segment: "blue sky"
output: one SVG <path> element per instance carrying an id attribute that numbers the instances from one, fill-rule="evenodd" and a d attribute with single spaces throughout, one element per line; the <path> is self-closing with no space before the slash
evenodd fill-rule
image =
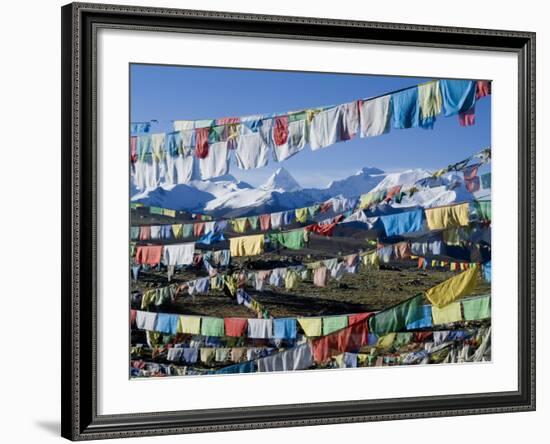
<path id="1" fill-rule="evenodd" d="M 361 98 L 367 98 L 423 82 L 429 78 L 271 71 L 132 64 L 131 69 L 131 121 L 159 120 L 153 127 L 153 132 L 172 131 L 172 120 L 189 120 L 274 113 L 342 103 Z M 434 170 L 460 160 L 491 144 L 490 115 L 491 102 L 489 97 L 480 100 L 476 106 L 476 125 L 469 127 L 460 127 L 456 116 L 438 119 L 433 130 L 417 129 L 392 130 L 389 134 L 366 139 L 358 138 L 313 152 L 308 147 L 293 157 L 281 163 L 273 161 L 265 168 L 243 171 L 232 165 L 231 174 L 256 186 L 261 184 L 280 166 L 285 167 L 303 187 L 324 187 L 331 181 L 347 177 L 363 167 L 376 167 L 388 172 L 414 168 Z"/>

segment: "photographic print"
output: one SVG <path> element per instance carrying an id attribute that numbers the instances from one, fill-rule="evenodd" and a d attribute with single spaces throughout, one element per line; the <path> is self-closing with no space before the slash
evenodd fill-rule
<path id="1" fill-rule="evenodd" d="M 418 365 L 470 365 L 491 361 L 491 81 L 486 79 L 459 79 L 332 73 L 282 71 L 145 64 L 130 64 L 130 113 L 128 154 L 130 231 L 129 237 L 130 312 L 129 377 L 136 378 L 204 376 L 242 373 L 325 370 Z"/>

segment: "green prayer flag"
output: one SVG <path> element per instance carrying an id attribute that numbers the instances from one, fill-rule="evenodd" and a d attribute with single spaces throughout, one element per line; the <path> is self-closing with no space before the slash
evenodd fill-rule
<path id="1" fill-rule="evenodd" d="M 210 143 L 214 143 L 219 142 L 225 140 L 225 125 L 222 125 L 218 126 L 214 126 L 210 127 L 208 137 L 208 142 Z"/>
<path id="2" fill-rule="evenodd" d="M 303 111 L 291 113 L 288 116 L 288 121 L 289 123 L 297 121 L 304 120 L 307 118 L 307 111 Z"/>
<path id="3" fill-rule="evenodd" d="M 312 219 L 313 219 L 315 215 L 319 212 L 320 208 L 320 205 L 316 204 L 318 205 L 313 205 L 307 208 L 309 214 L 309 218 Z"/>
<path id="4" fill-rule="evenodd" d="M 202 317 L 201 324 L 201 335 L 206 336 L 224 336 L 225 332 L 224 331 L 224 319 L 220 318 Z"/>
<path id="5" fill-rule="evenodd" d="M 343 316 L 336 316 L 326 317 L 322 319 L 322 325 L 323 325 L 322 329 L 323 335 L 327 335 L 333 332 L 348 327 L 348 319 L 347 314 Z"/>
<path id="6" fill-rule="evenodd" d="M 392 332 L 398 332 L 404 330 L 407 325 L 423 318 L 424 314 L 422 305 L 423 297 L 421 293 L 409 299 L 404 301 L 397 305 L 377 313 L 369 318 L 369 330 L 379 336 Z"/>
<path id="7" fill-rule="evenodd" d="M 305 246 L 304 231 L 303 229 L 286 232 L 276 233 L 269 234 L 270 241 L 289 249 L 295 249 L 295 250 L 303 248 Z"/>
<path id="8" fill-rule="evenodd" d="M 412 341 L 413 333 L 407 332 L 400 332 L 402 333 L 397 333 L 393 345 L 396 348 L 398 348 L 408 344 Z"/>
<path id="9" fill-rule="evenodd" d="M 474 203 L 476 211 L 477 214 L 480 219 L 485 220 L 491 220 L 491 201 L 475 201 Z"/>
<path id="10" fill-rule="evenodd" d="M 135 240 L 139 238 L 140 227 L 131 227 L 130 232 L 130 238 L 133 240 Z"/>
<path id="11" fill-rule="evenodd" d="M 183 227 L 183 232 L 182 237 L 184 238 L 188 238 L 193 237 L 193 231 L 194 225 L 192 224 L 184 224 Z"/>
<path id="12" fill-rule="evenodd" d="M 491 300 L 489 295 L 477 298 L 464 300 L 462 302 L 464 318 L 466 320 L 479 320 L 489 318 L 491 317 Z"/>
<path id="13" fill-rule="evenodd" d="M 250 216 L 246 219 L 248 219 L 248 223 L 249 223 L 252 230 L 258 230 L 259 224 L 259 217 L 257 216 Z"/>
<path id="14" fill-rule="evenodd" d="M 161 215 L 163 214 L 163 208 L 157 207 L 152 207 L 154 206 L 150 207 L 150 214 L 154 214 Z"/>

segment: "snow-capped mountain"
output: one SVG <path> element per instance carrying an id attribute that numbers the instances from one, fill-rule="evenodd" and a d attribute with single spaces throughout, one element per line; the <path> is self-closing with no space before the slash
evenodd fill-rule
<path id="1" fill-rule="evenodd" d="M 159 187 L 155 189 L 142 192 L 133 191 L 132 201 L 142 203 L 146 205 L 181 210 L 210 213 L 216 217 L 236 217 L 244 215 L 255 215 L 303 207 L 337 197 L 353 198 L 373 190 L 380 190 L 403 184 L 405 190 L 418 181 L 431 181 L 425 187 L 411 196 L 405 195 L 400 204 L 394 204 L 395 207 L 409 207 L 416 206 L 429 207 L 448 204 L 453 202 L 471 200 L 472 196 L 464 187 L 462 180 L 456 173 L 449 173 L 434 180 L 428 171 L 421 169 L 412 169 L 397 173 L 386 173 L 376 168 L 363 168 L 345 179 L 334 181 L 324 188 L 302 188 L 293 176 L 284 168 L 278 168 L 265 183 L 256 188 L 229 175 L 206 181 L 194 180 L 186 184 Z"/>
<path id="2" fill-rule="evenodd" d="M 221 215 L 229 217 L 258 214 L 302 207 L 314 204 L 337 196 L 348 197 L 354 197 L 367 192 L 384 177 L 384 171 L 374 168 L 363 168 L 353 175 L 343 180 L 334 181 L 325 188 L 302 188 L 293 176 L 284 168 L 279 168 L 267 181 L 256 189 L 237 190 L 234 192 L 225 194 L 207 203 L 205 210 L 215 215 Z"/>
<path id="3" fill-rule="evenodd" d="M 387 189 L 396 186 L 401 185 L 405 187 L 410 186 L 414 184 L 419 180 L 432 176 L 427 170 L 422 169 L 410 169 L 402 172 L 390 173 L 385 174 L 382 180 L 377 183 L 371 190 L 376 191 Z"/>
<path id="4" fill-rule="evenodd" d="M 132 195 L 131 202 L 139 202 L 149 206 L 155 206 L 179 210 L 202 210 L 208 202 L 226 194 L 236 192 L 240 190 L 253 190 L 252 186 L 245 182 L 237 180 L 233 175 L 225 175 L 209 181 L 192 180 L 188 184 L 168 185 L 160 186 L 152 190 L 139 191 L 132 187 L 131 191 Z"/>
<path id="5" fill-rule="evenodd" d="M 269 191 L 277 191 L 288 192 L 297 191 L 302 189 L 298 182 L 294 178 L 287 170 L 281 167 L 276 170 L 264 184 L 259 187 L 259 189 Z"/>
<path id="6" fill-rule="evenodd" d="M 255 189 L 240 189 L 221 195 L 210 201 L 206 205 L 205 210 L 213 214 L 229 217 L 233 217 L 245 214 L 258 214 L 266 212 L 276 211 L 288 208 L 297 208 L 291 205 L 304 206 L 313 203 L 315 198 L 305 191 L 301 187 L 294 177 L 284 168 L 278 168 L 268 179 L 266 182 Z"/>
<path id="7" fill-rule="evenodd" d="M 329 184 L 325 191 L 331 196 L 355 197 L 359 194 L 366 193 L 376 186 L 385 178 L 385 172 L 377 168 L 368 167 L 364 167 L 353 175 L 341 180 L 333 181 Z"/>

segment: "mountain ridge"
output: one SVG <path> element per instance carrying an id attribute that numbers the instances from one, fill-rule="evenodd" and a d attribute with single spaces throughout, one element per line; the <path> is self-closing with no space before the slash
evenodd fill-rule
<path id="1" fill-rule="evenodd" d="M 364 167 L 344 179 L 332 181 L 326 188 L 302 188 L 296 179 L 285 168 L 279 168 L 261 185 L 256 188 L 229 175 L 209 181 L 192 181 L 188 184 L 173 185 L 168 187 L 164 186 L 134 194 L 131 202 L 140 202 L 146 205 L 195 212 L 203 212 L 218 217 L 235 217 L 262 214 L 309 206 L 336 197 L 355 198 L 367 192 L 390 188 L 397 185 L 411 185 L 421 180 L 431 181 L 431 174 L 425 169 L 410 169 L 397 173 L 386 173 L 382 170 L 372 167 Z M 444 205 L 460 199 L 468 199 L 468 195 L 456 174 L 439 178 L 425 190 L 421 190 L 412 196 L 405 196 L 402 202 L 393 206 L 400 207 Z"/>

